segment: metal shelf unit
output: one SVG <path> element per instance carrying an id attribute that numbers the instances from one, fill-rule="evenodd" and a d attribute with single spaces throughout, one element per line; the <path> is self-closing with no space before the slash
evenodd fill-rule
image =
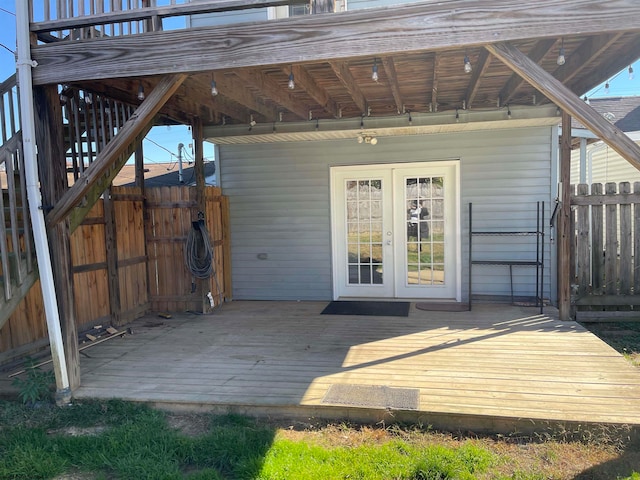
<path id="1" fill-rule="evenodd" d="M 536 271 L 536 306 L 539 307 L 541 315 L 543 311 L 544 263 L 544 211 L 545 201 L 539 201 L 536 205 L 536 229 L 529 231 L 499 231 L 473 230 L 473 216 L 472 203 L 469 203 L 469 210 L 468 214 L 469 222 L 468 279 L 469 311 L 472 307 L 472 269 L 474 265 L 484 266 L 491 265 L 501 265 L 509 267 L 509 271 L 511 298 L 512 303 L 514 303 L 513 283 L 513 266 L 531 267 L 535 267 Z M 535 260 L 520 260 L 504 259 L 478 260 L 473 259 L 473 236 L 536 236 L 536 245 Z"/>

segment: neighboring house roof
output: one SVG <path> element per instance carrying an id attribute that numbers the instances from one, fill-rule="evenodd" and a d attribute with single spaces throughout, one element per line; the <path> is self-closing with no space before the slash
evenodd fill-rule
<path id="1" fill-rule="evenodd" d="M 170 163 L 153 163 L 145 164 L 145 186 L 149 187 L 168 186 L 176 186 L 180 185 L 178 167 L 176 162 Z M 113 184 L 119 186 L 135 186 L 135 165 L 125 165 L 114 180 Z M 215 162 L 204 162 L 204 169 L 205 181 L 207 185 L 211 185 L 215 184 Z M 183 166 L 183 185 L 195 185 L 195 173 L 194 166 Z"/>
<path id="2" fill-rule="evenodd" d="M 618 97 L 596 98 L 589 100 L 590 106 L 606 118 L 618 128 L 625 132 L 631 132 L 640 131 L 640 96 L 630 96 L 628 97 Z M 572 128 L 585 128 L 582 124 L 574 119 L 572 123 Z"/>

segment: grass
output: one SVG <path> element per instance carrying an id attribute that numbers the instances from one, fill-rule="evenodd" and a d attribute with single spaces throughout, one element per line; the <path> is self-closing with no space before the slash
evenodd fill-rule
<path id="1" fill-rule="evenodd" d="M 632 365 L 640 367 L 640 322 L 619 322 L 593 323 L 589 322 L 584 324 L 584 326 L 623 355 Z"/>
<path id="2" fill-rule="evenodd" d="M 532 480 L 552 478 L 632 479 L 640 480 L 640 474 L 632 468 L 640 463 L 640 451 L 608 443 L 511 438 L 477 438 L 431 432 L 428 428 L 391 426 L 383 427 L 323 424 L 274 424 L 231 415 L 225 416 L 166 414 L 143 405 L 117 401 L 103 402 L 84 402 L 62 409 L 51 406 L 31 407 L 14 402 L 0 402 L 0 479 L 179 479 L 202 480 L 251 479 L 267 480 L 376 479 L 438 480 L 453 479 L 503 479 Z"/>

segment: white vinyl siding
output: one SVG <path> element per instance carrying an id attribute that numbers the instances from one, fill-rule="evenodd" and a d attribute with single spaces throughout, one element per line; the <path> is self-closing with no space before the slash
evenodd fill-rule
<path id="1" fill-rule="evenodd" d="M 379 138 L 376 146 L 357 143 L 355 138 L 350 140 L 219 146 L 221 185 L 230 202 L 233 293 L 235 299 L 328 300 L 332 297 L 329 171 L 330 166 L 399 163 L 460 159 L 461 171 L 460 202 L 461 206 L 462 279 L 463 299 L 467 299 L 468 219 L 468 202 L 474 203 L 474 229 L 534 230 L 536 222 L 535 201 L 546 201 L 546 218 L 549 219 L 551 189 L 551 127 L 537 127 L 506 130 Z M 535 247 L 531 249 L 531 239 L 524 240 L 516 237 L 491 237 L 490 241 L 474 238 L 474 259 L 535 259 Z M 506 296 L 510 293 L 508 267 L 474 267 L 474 294 Z M 530 296 L 535 295 L 535 269 L 514 268 L 514 294 Z M 545 296 L 549 296 L 549 252 L 547 227 L 547 246 L 545 254 Z"/>
<path id="2" fill-rule="evenodd" d="M 586 163 L 587 171 L 586 175 L 587 183 L 630 182 L 633 190 L 633 183 L 640 180 L 640 171 L 624 159 L 610 147 L 602 142 L 598 142 L 587 147 L 587 161 Z M 580 151 L 577 149 L 572 151 L 571 178 L 571 184 L 578 184 L 580 179 Z M 634 132 L 629 134 L 636 142 L 640 144 L 640 132 Z"/>

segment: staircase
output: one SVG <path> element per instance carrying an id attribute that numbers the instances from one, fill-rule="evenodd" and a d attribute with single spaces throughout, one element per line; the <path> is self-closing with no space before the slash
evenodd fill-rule
<path id="1" fill-rule="evenodd" d="M 0 185 L 2 192 L 0 196 L 0 286 L 2 291 L 0 295 L 0 329 L 38 278 L 26 193 L 26 180 L 24 174 L 24 159 L 22 149 L 22 135 L 19 114 L 18 91 L 15 74 L 0 85 Z"/>
<path id="2" fill-rule="evenodd" d="M 5 324 L 38 277 L 38 273 L 26 194 L 26 186 L 16 76 L 14 75 L 0 85 L 0 186 L 2 191 L 0 202 L 0 329 Z M 89 169 L 97 156 L 113 138 L 135 111 L 135 107 L 102 95 L 67 87 L 60 92 L 63 116 L 64 143 L 69 185 L 73 184 Z M 77 227 L 133 152 L 132 146 L 106 176 L 103 182 L 90 192 L 80 206 L 74 210 L 71 220 L 71 230 Z"/>

